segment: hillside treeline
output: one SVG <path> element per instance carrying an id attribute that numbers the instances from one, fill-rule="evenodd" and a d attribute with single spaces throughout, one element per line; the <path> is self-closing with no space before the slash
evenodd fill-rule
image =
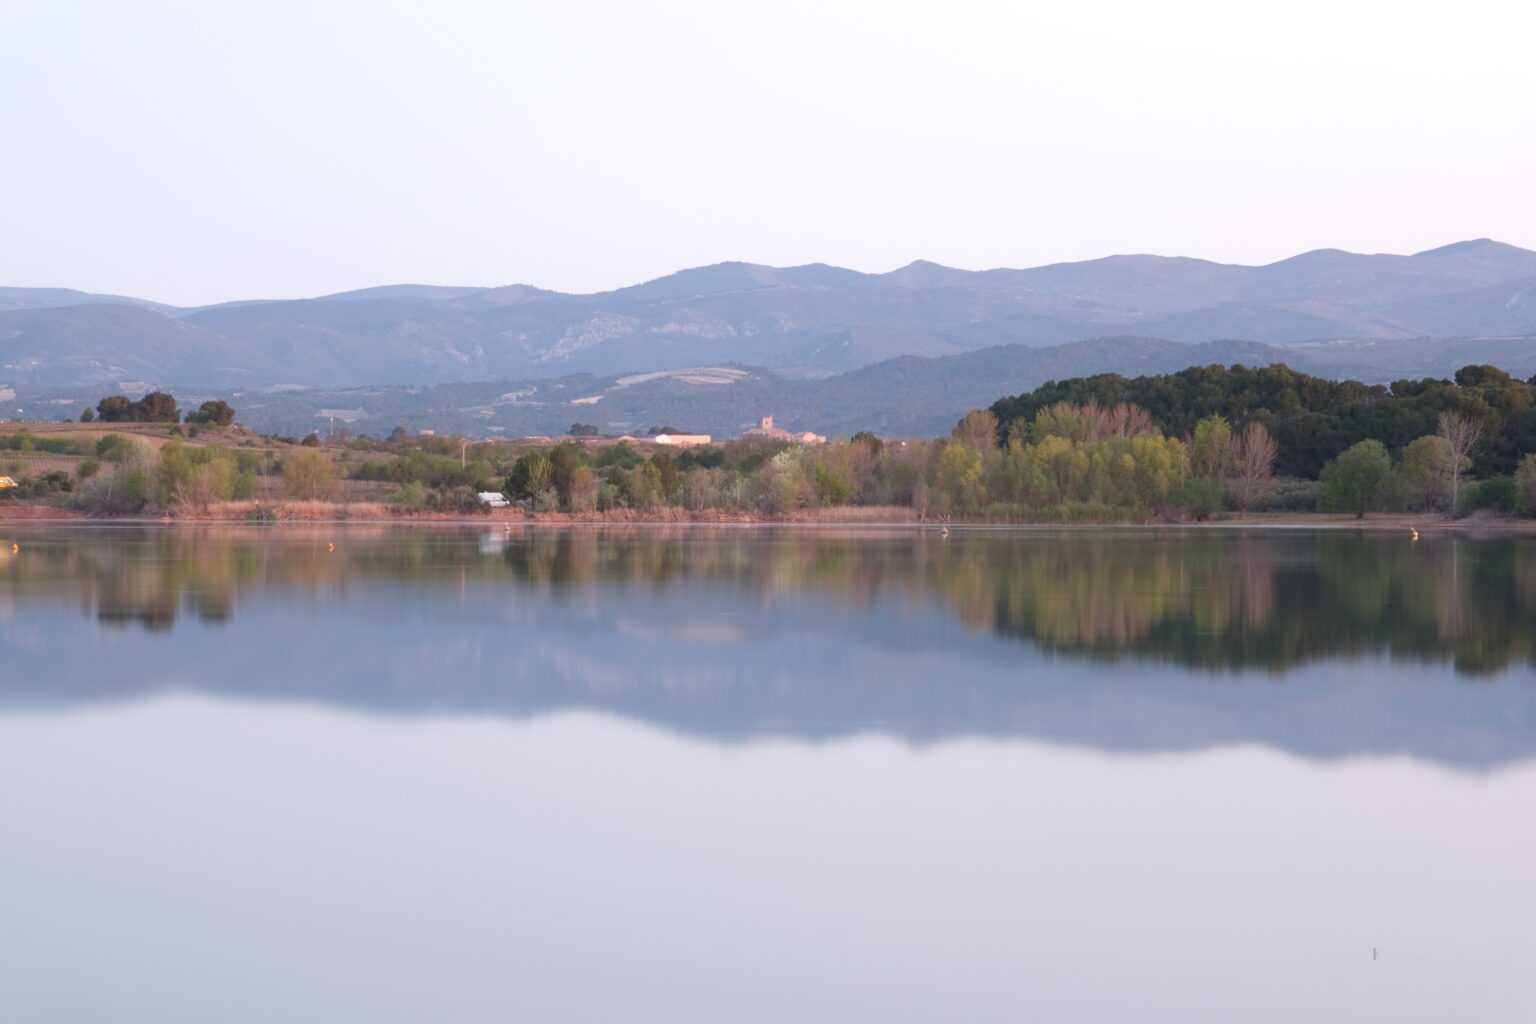
<path id="1" fill-rule="evenodd" d="M 136 401 L 121 395 L 109 396 L 101 400 L 94 409 L 88 408 L 81 413 L 80 421 L 84 423 L 99 421 L 106 423 L 179 423 L 183 417 L 174 395 L 154 390 Z M 186 411 L 183 418 L 187 424 L 226 427 L 234 421 L 235 409 L 222 400 L 204 401 L 198 409 Z"/>
<path id="2" fill-rule="evenodd" d="M 57 452 L 83 461 L 59 465 L 5 458 L 0 470 L 40 469 L 0 491 L 0 500 L 67 499 L 85 511 L 118 514 L 261 499 L 366 501 L 400 510 L 486 511 L 481 492 L 500 492 L 535 515 L 614 513 L 672 518 L 730 516 L 785 518 L 839 505 L 908 508 L 920 519 L 949 517 L 999 522 L 1086 522 L 1203 519 L 1224 511 L 1464 514 L 1478 509 L 1536 515 L 1536 388 L 1489 366 L 1466 366 L 1451 380 L 1400 381 L 1386 388 L 1312 378 L 1278 365 L 1260 369 L 1210 367 L 1132 380 L 1112 375 L 1062 381 L 966 414 L 946 438 L 903 441 L 862 432 L 847 440 L 808 446 L 752 438 L 686 449 L 579 437 L 558 444 L 392 434 L 388 438 L 320 441 L 319 436 L 260 452 L 247 437 L 235 449 L 172 435 L 158 450 L 143 439 L 101 436 L 91 451 Z M 17 453 L 39 451 L 40 440 L 24 432 L 0 442 Z"/>
<path id="3" fill-rule="evenodd" d="M 1171 374 L 1133 378 L 1111 374 L 1049 382 L 1032 392 L 998 400 L 989 409 L 997 417 L 1000 442 L 1017 435 L 1043 410 L 1062 402 L 1111 408 L 1124 402 L 1145 410 L 1159 430 L 1176 437 L 1191 437 L 1198 422 L 1212 415 L 1222 416 L 1238 432 L 1251 423 L 1261 424 L 1279 446 L 1274 468 L 1279 476 L 1317 479 L 1326 464 L 1362 440 L 1377 440 L 1397 457 L 1415 440 L 1436 433 L 1441 413 L 1463 415 L 1480 427 L 1481 441 L 1471 453 L 1473 477 L 1515 474 L 1523 455 L 1536 450 L 1536 381 L 1519 381 L 1492 365 L 1465 366 L 1450 380 L 1428 378 L 1375 385 L 1313 377 L 1278 364 L 1260 368 L 1212 366 L 1192 368 Z"/>

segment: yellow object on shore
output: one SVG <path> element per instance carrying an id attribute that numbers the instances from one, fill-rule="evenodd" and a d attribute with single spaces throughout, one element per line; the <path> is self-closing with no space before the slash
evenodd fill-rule
<path id="1" fill-rule="evenodd" d="M 0 476 L 0 489 L 18 486 L 16 481 L 12 478 L 7 476 Z"/>

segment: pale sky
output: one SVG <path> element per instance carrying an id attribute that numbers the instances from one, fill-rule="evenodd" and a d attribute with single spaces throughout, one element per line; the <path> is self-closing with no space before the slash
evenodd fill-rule
<path id="1" fill-rule="evenodd" d="M 1409 252 L 1483 235 L 1536 249 L 1536 64 L 1529 52 L 1535 18 L 1522 3 L 1241 3 L 721 2 L 410 2 L 322 0 L 0 0 L 0 285 L 73 287 L 189 304 L 258 297 L 295 297 L 388 283 L 495 285 L 519 282 L 571 291 L 598 291 L 729 258 L 784 266 L 817 261 L 881 272 L 920 258 L 978 270 L 1146 251 L 1256 264 L 1327 246 L 1366 252 Z"/>

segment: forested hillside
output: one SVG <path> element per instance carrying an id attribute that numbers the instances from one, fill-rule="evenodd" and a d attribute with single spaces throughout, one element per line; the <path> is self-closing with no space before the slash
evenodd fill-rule
<path id="1" fill-rule="evenodd" d="M 1020 425 L 1030 423 L 1040 412 L 1060 402 L 1109 408 L 1127 402 L 1146 410 L 1160 430 L 1172 436 L 1190 437 L 1201 419 L 1214 415 L 1224 417 L 1238 431 L 1251 422 L 1263 425 L 1279 446 L 1274 471 L 1285 476 L 1316 478 L 1325 464 L 1360 441 L 1378 440 L 1391 452 L 1399 454 L 1414 440 L 1435 433 L 1441 412 L 1460 413 L 1482 426 L 1482 441 L 1471 453 L 1474 477 L 1514 473 L 1522 454 L 1536 451 L 1536 378 L 1523 382 L 1490 365 L 1467 366 L 1456 372 L 1454 380 L 1426 378 L 1375 385 L 1314 377 L 1277 364 L 1259 368 L 1214 366 L 1196 367 L 1169 374 L 1128 378 L 1112 373 L 1049 382 L 1031 392 L 1001 399 L 992 405 L 1003 441 Z"/>

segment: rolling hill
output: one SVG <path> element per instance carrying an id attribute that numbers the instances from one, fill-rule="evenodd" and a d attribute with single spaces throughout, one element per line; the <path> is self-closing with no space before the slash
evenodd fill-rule
<path id="1" fill-rule="evenodd" d="M 391 285 L 305 300 L 240 302 L 181 310 L 142 300 L 53 289 L 0 289 L 0 387 L 21 391 L 80 387 L 111 388 L 126 380 L 216 389 L 297 386 L 332 388 L 653 372 L 694 365 L 734 364 L 819 376 L 848 371 L 898 357 L 953 356 L 999 346 L 1049 347 L 1111 336 L 1151 336 L 1192 345 L 1233 339 L 1281 345 L 1349 340 L 1381 346 L 1437 338 L 1485 339 L 1536 334 L 1536 253 L 1483 238 L 1410 255 L 1366 255 L 1321 249 L 1264 266 L 1239 266 L 1181 257 L 1130 255 L 1026 269 L 967 271 L 920 261 L 886 274 L 870 274 L 819 264 L 784 269 L 736 262 L 691 269 L 615 291 L 577 296 L 521 285 L 492 288 Z"/>
<path id="2" fill-rule="evenodd" d="M 1379 382 L 1429 375 L 1445 378 L 1469 363 L 1493 363 L 1524 377 L 1536 374 L 1536 340 L 1332 343 L 1281 348 L 1252 342 L 1217 342 L 1188 345 L 1156 338 L 1114 337 L 1047 347 L 1005 345 L 940 357 L 900 356 L 829 377 L 797 378 L 760 367 L 712 364 L 650 373 L 613 375 L 572 374 L 559 377 L 411 386 L 397 385 L 334 389 L 292 388 L 175 392 L 185 408 L 209 398 L 226 397 L 238 408 L 240 421 L 258 431 L 298 436 L 333 426 L 382 437 L 398 426 L 411 430 L 463 431 L 471 437 L 557 435 L 577 422 L 594 424 L 607 433 L 633 432 L 664 424 L 724 436 L 737 435 L 760 415 L 773 414 L 783 426 L 843 437 L 866 429 L 892 436 L 931 436 L 946 432 L 967 409 L 986 407 L 1001 396 L 1028 391 L 1048 381 L 1112 371 L 1130 377 L 1174 372 L 1192 366 L 1213 364 L 1261 366 L 1281 361 L 1311 375 Z M 74 415 L 100 398 L 99 391 L 77 388 L 11 395 L 6 409 L 26 418 L 49 419 Z"/>

